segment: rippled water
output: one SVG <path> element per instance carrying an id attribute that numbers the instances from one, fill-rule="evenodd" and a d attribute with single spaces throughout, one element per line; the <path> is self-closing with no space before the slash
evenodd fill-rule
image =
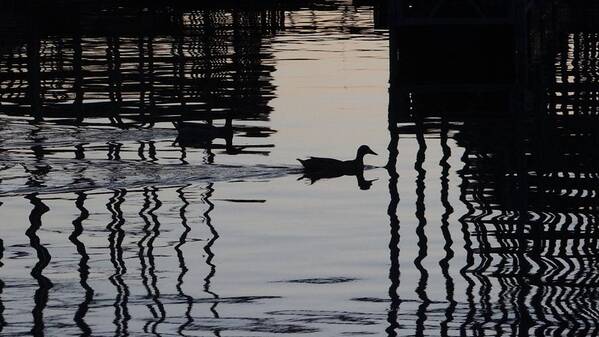
<path id="1" fill-rule="evenodd" d="M 83 126 L 71 126 L 72 120 L 30 124 L 18 112 L 29 99 L 16 76 L 3 78 L 2 110 L 9 115 L 0 120 L 0 213 L 2 217 L 0 284 L 0 328 L 3 335 L 143 336 L 147 335 L 240 336 L 302 335 L 317 336 L 386 335 L 446 336 L 593 335 L 597 328 L 597 209 L 595 132 L 587 123 L 547 124 L 543 129 L 493 121 L 403 125 L 389 133 L 389 32 L 374 28 L 374 7 L 332 2 L 280 11 L 284 24 L 254 30 L 261 17 L 208 10 L 185 14 L 188 23 L 222 19 L 220 28 L 156 37 L 155 86 L 134 84 L 147 79 L 133 65 L 135 56 L 150 41 L 127 36 L 120 39 L 81 37 L 90 78 L 82 81 L 90 117 Z M 366 187 L 352 176 L 315 181 L 304 180 L 297 159 L 311 155 L 352 158 L 359 144 L 369 144 L 380 156 L 367 158 Z M 201 118 L 233 118 L 233 139 L 220 138 L 185 145 L 169 121 L 186 114 Z M 48 113 L 77 105 L 77 75 L 66 79 L 41 81 Z M 8 46 L 0 71 L 20 74 L 16 59 L 25 57 L 26 47 Z M 47 38 L 45 48 L 73 42 L 70 38 Z M 47 57 L 48 72 L 60 76 L 58 60 Z M 239 37 L 230 29 L 235 19 L 245 22 Z M 567 70 L 582 63 L 562 54 Z M 166 48 L 181 38 L 186 51 Z M 172 54 L 188 61 L 172 66 Z M 119 61 L 123 70 L 110 72 Z M 169 85 L 179 86 L 180 97 Z"/>

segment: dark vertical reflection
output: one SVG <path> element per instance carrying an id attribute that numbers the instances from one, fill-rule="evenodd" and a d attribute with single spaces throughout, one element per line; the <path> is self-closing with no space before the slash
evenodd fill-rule
<path id="1" fill-rule="evenodd" d="M 120 153 L 123 144 L 118 142 L 109 142 L 108 145 L 108 149 L 107 158 L 110 160 L 121 160 Z"/>
<path id="2" fill-rule="evenodd" d="M 43 143 L 44 139 L 45 138 L 39 137 L 38 138 L 37 133 L 41 130 L 37 129 L 31 132 L 31 140 L 40 143 L 35 145 L 31 146 L 31 150 L 35 157 L 37 161 L 42 161 L 44 158 L 46 153 L 44 147 L 41 143 Z"/>
<path id="3" fill-rule="evenodd" d="M 149 141 L 148 144 L 148 154 L 151 162 L 155 162 L 158 160 L 156 156 L 157 153 L 155 143 L 154 141 Z"/>
<path id="4" fill-rule="evenodd" d="M 219 237 L 219 235 L 212 223 L 212 220 L 210 214 L 214 208 L 214 205 L 210 199 L 214 191 L 213 187 L 213 183 L 209 183 L 206 188 L 206 190 L 202 195 L 202 201 L 208 206 L 203 214 L 203 218 L 210 231 L 212 236 L 208 241 L 204 247 L 204 250 L 206 254 L 206 263 L 211 269 L 204 279 L 204 284 L 203 286 L 204 292 L 212 296 L 214 300 L 210 309 L 214 318 L 220 318 L 217 308 L 219 301 L 219 295 L 211 290 L 211 282 L 216 273 L 216 265 L 212 262 L 215 256 L 212 250 L 212 247 Z M 215 336 L 220 336 L 220 329 L 216 327 L 212 330 Z"/>
<path id="5" fill-rule="evenodd" d="M 467 283 L 466 290 L 466 295 L 468 306 L 468 310 L 464 322 L 460 327 L 460 333 L 466 336 L 468 327 L 475 319 L 476 310 L 474 290 L 475 284 L 470 275 L 471 269 L 474 265 L 474 251 L 468 224 L 471 217 L 475 212 L 475 208 L 467 198 L 468 191 L 471 183 L 468 177 L 472 174 L 468 171 L 468 160 L 470 153 L 466 148 L 461 158 L 464 168 L 460 171 L 460 176 L 462 179 L 460 186 L 460 200 L 465 206 L 467 210 L 458 220 L 462 224 L 461 229 L 465 243 L 463 247 L 466 253 L 466 260 L 463 266 L 460 270 L 461 275 Z"/>
<path id="6" fill-rule="evenodd" d="M 123 81 L 121 71 L 120 37 L 114 36 L 108 36 L 106 39 L 106 54 L 107 64 L 106 64 L 108 76 L 107 80 L 108 84 L 108 97 L 111 103 L 111 110 L 114 111 L 110 121 L 114 124 L 121 124 L 118 114 L 118 107 L 122 105 L 122 83 Z"/>
<path id="7" fill-rule="evenodd" d="M 184 187 L 180 187 L 177 191 L 179 198 L 183 203 L 179 210 L 179 215 L 181 219 L 181 224 L 184 229 L 179 238 L 179 241 L 175 247 L 179 264 L 180 272 L 177 279 L 176 289 L 179 295 L 186 301 L 185 322 L 178 327 L 177 330 L 178 334 L 183 336 L 186 328 L 194 321 L 191 313 L 193 306 L 193 297 L 184 293 L 182 286 L 183 286 L 185 276 L 188 271 L 185 261 L 185 257 L 182 249 L 187 240 L 187 236 L 191 230 L 189 226 L 186 214 L 188 206 L 190 205 L 185 195 Z"/>
<path id="8" fill-rule="evenodd" d="M 42 118 L 41 110 L 42 102 L 41 83 L 40 54 L 41 43 L 39 39 L 35 37 L 33 37 L 28 40 L 27 47 L 27 99 L 29 102 L 31 115 L 39 122 Z"/>
<path id="9" fill-rule="evenodd" d="M 80 285 L 85 291 L 84 300 L 79 305 L 74 316 L 74 320 L 81 331 L 81 336 L 91 336 L 92 330 L 86 322 L 85 317 L 89 309 L 89 306 L 93 299 L 94 291 L 87 282 L 89 275 L 89 265 L 88 267 L 89 256 L 86 251 L 85 245 L 78 239 L 83 232 L 83 223 L 89 216 L 89 212 L 84 206 L 87 195 L 83 192 L 77 192 L 76 208 L 80 211 L 80 215 L 73 221 L 73 231 L 69 237 L 70 241 L 75 245 L 78 253 L 81 257 L 79 263 L 79 268 Z"/>
<path id="10" fill-rule="evenodd" d="M 211 144 L 210 144 L 206 147 L 205 151 L 205 155 L 203 159 L 203 162 L 207 164 L 213 164 L 214 162 L 215 155 L 211 148 Z"/>
<path id="11" fill-rule="evenodd" d="M 468 318 L 473 324 L 472 328 L 479 333 L 483 333 L 483 325 L 477 321 L 481 319 L 484 321 L 491 320 L 492 316 L 491 305 L 489 302 L 489 296 L 491 288 L 489 278 L 484 275 L 484 271 L 490 266 L 492 259 L 489 253 L 489 248 L 491 244 L 489 240 L 485 219 L 492 215 L 492 209 L 485 204 L 478 203 L 485 198 L 485 190 L 476 179 L 472 179 L 472 184 L 467 187 L 470 194 L 471 202 L 477 202 L 476 206 L 469 210 L 469 215 L 468 219 L 470 236 L 475 237 L 478 248 L 477 255 L 481 262 L 476 266 L 473 265 L 469 272 L 473 279 L 472 286 L 479 285 L 478 294 L 478 308 L 474 302 L 473 304 L 476 310 L 470 311 Z M 478 153 L 473 156 L 479 160 L 483 160 L 488 155 L 485 153 Z M 495 178 L 494 173 L 490 174 Z M 476 249 L 474 246 L 469 248 Z"/>
<path id="12" fill-rule="evenodd" d="M 457 304 L 454 298 L 454 282 L 449 272 L 450 262 L 455 254 L 452 248 L 453 242 L 449 228 L 449 218 L 454 211 L 448 199 L 449 193 L 449 171 L 451 167 L 448 161 L 451 155 L 451 150 L 447 144 L 448 138 L 448 127 L 447 122 L 444 118 L 442 122 L 440 137 L 441 146 L 443 155 L 440 162 L 441 170 L 441 202 L 444 208 L 444 212 L 441 218 L 441 229 L 443 237 L 445 241 L 444 247 L 445 257 L 439 262 L 445 282 L 446 300 L 450 303 L 445 311 L 445 318 L 441 323 L 441 337 L 449 336 L 449 324 L 453 321 L 453 317 Z"/>
<path id="13" fill-rule="evenodd" d="M 76 115 L 78 115 L 77 120 L 78 123 L 82 122 L 85 116 L 83 106 L 84 96 L 85 94 L 83 88 L 83 74 L 82 63 L 83 57 L 82 40 L 81 35 L 78 31 L 73 38 L 73 69 L 74 77 L 73 90 L 75 93 L 75 97 L 73 103 L 75 106 Z"/>
<path id="14" fill-rule="evenodd" d="M 145 142 L 139 141 L 138 155 L 140 159 L 145 161 L 146 159 L 144 152 L 145 150 Z"/>
<path id="15" fill-rule="evenodd" d="M 520 121 L 521 127 L 511 122 L 502 127 L 498 124 L 465 125 L 459 136 L 459 143 L 467 149 L 463 158 L 465 168 L 459 173 L 462 177 L 462 199 L 469 211 L 461 220 L 469 233 L 468 254 L 479 255 L 476 263 L 468 257 L 468 275 L 473 275 L 481 288 L 475 293 L 479 299 L 478 305 L 471 304 L 466 325 L 477 333 L 483 333 L 485 325 L 494 324 L 498 334 L 546 336 L 549 332 L 554 335 L 590 335 L 599 319 L 593 305 L 596 294 L 595 286 L 597 282 L 596 246 L 593 242 L 596 237 L 596 200 L 595 175 L 596 169 L 596 124 L 590 125 L 588 119 L 582 122 L 574 116 L 558 120 L 548 119 L 536 121 L 535 125 Z M 496 304 L 490 300 L 493 292 L 500 301 Z M 505 137 L 508 128 L 510 137 Z"/>
<path id="16" fill-rule="evenodd" d="M 186 147 L 183 146 L 179 144 L 179 147 L 181 155 L 180 154 L 179 160 L 181 163 L 182 164 L 188 164 L 187 157 L 187 152 Z"/>
<path id="17" fill-rule="evenodd" d="M 86 159 L 85 158 L 85 150 L 84 145 L 87 145 L 85 144 L 78 144 L 74 146 L 75 148 L 75 153 L 74 151 L 75 157 L 75 159 L 80 160 Z"/>
<path id="18" fill-rule="evenodd" d="M 423 336 L 425 332 L 426 312 L 429 305 L 430 301 L 427 295 L 426 290 L 429 274 L 422 264 L 427 255 L 428 245 L 428 240 L 424 230 L 427 223 L 425 215 L 425 206 L 424 202 L 425 198 L 425 181 L 426 171 L 423 166 L 425 160 L 426 146 L 422 121 L 416 121 L 416 137 L 418 144 L 418 149 L 415 166 L 416 171 L 418 172 L 416 182 L 416 217 L 418 220 L 418 224 L 416 228 L 416 234 L 418 238 L 418 254 L 414 262 L 415 266 L 420 273 L 420 277 L 415 291 L 422 303 L 418 306 L 417 313 L 416 330 L 415 332 L 416 336 Z"/>
<path id="19" fill-rule="evenodd" d="M 124 276 L 127 272 L 127 270 L 123 256 L 123 248 L 122 246 L 125 235 L 125 233 L 122 227 L 125 223 L 125 219 L 121 207 L 125 201 L 126 190 L 114 190 L 112 196 L 106 205 L 107 208 L 111 214 L 111 222 L 106 226 L 110 232 L 108 237 L 110 254 L 110 259 L 115 271 L 109 278 L 117 292 L 114 304 L 114 317 L 113 322 L 115 326 L 115 336 L 129 336 L 128 323 L 131 318 L 128 308 L 128 304 L 130 292 L 128 285 L 124 281 Z"/>
<path id="20" fill-rule="evenodd" d="M 151 77 L 151 74 L 147 75 L 144 73 L 146 72 L 145 65 L 146 63 L 144 59 L 145 58 L 144 41 L 146 37 L 142 36 L 137 37 L 138 59 L 137 65 L 139 85 L 140 84 L 138 101 L 138 105 L 140 109 L 140 116 L 142 121 L 148 120 L 146 115 L 145 96 L 145 90 L 147 87 L 146 82 L 146 78 Z"/>
<path id="21" fill-rule="evenodd" d="M 400 199 L 398 189 L 397 159 L 399 153 L 398 149 L 399 135 L 396 128 L 396 124 L 393 118 L 393 108 L 390 107 L 389 127 L 390 137 L 390 141 L 388 146 L 389 158 L 386 168 L 389 175 L 389 182 L 388 186 L 389 190 L 390 200 L 387 212 L 389 218 L 390 228 L 389 254 L 390 262 L 389 276 L 390 284 L 388 292 L 391 302 L 387 317 L 388 326 L 386 330 L 388 336 L 393 337 L 398 336 L 396 331 L 399 327 L 398 319 L 399 309 L 401 301 L 397 292 L 400 284 L 400 260 L 399 262 L 400 249 L 399 245 L 400 241 L 400 221 L 397 214 L 397 209 Z"/>
<path id="22" fill-rule="evenodd" d="M 5 285 L 4 281 L 0 278 L 0 332 L 1 334 L 3 330 L 7 323 L 6 322 L 4 315 L 5 308 L 4 303 L 2 296 L 4 291 Z M 4 257 L 4 252 L 5 248 L 3 239 L 0 239 L 0 268 L 2 268 L 4 264 L 2 261 Z M 2 201 L 1 203 L 0 201 L 0 208 L 3 204 Z"/>
<path id="23" fill-rule="evenodd" d="M 29 216 L 30 226 L 25 233 L 29 239 L 31 247 L 36 251 L 38 261 L 34 266 L 31 273 L 38 283 L 39 288 L 35 291 L 34 298 L 35 305 L 32 312 L 33 318 L 33 325 L 31 332 L 33 336 L 44 336 L 45 332 L 45 325 L 43 313 L 48 301 L 49 290 L 53 287 L 53 283 L 48 278 L 43 275 L 43 270 L 47 267 L 50 262 L 51 258 L 49 251 L 41 244 L 40 239 L 37 234 L 42 225 L 42 217 L 49 209 L 36 194 L 31 194 L 25 197 L 34 206 Z"/>
<path id="24" fill-rule="evenodd" d="M 154 39 L 152 33 L 147 39 L 148 61 L 148 84 L 149 88 L 148 99 L 149 103 L 146 108 L 149 110 L 149 115 L 151 116 L 150 121 L 148 124 L 148 127 L 154 127 L 155 107 L 156 102 L 155 99 L 155 86 L 154 82 L 156 77 L 155 71 L 154 60 Z M 151 143 L 151 148 L 153 148 L 153 143 Z M 145 102 L 141 103 L 145 105 Z"/>
<path id="25" fill-rule="evenodd" d="M 160 224 L 158 219 L 154 212 L 160 208 L 162 204 L 157 195 L 158 190 L 154 187 L 146 187 L 143 194 L 144 200 L 143 206 L 139 214 L 145 224 L 143 228 L 144 236 L 138 243 L 139 251 L 138 255 L 141 265 L 141 272 L 142 282 L 146 290 L 148 299 L 152 299 L 153 305 L 148 304 L 147 306 L 155 320 L 149 321 L 144 325 L 144 332 L 150 332 L 157 336 L 161 336 L 157 331 L 158 325 L 165 320 L 166 314 L 165 308 L 160 299 L 160 292 L 157 283 L 157 277 L 155 271 L 156 267 L 154 253 L 154 240 L 160 235 Z"/>
<path id="26" fill-rule="evenodd" d="M 516 259 L 519 277 L 517 279 L 519 287 L 517 294 L 517 299 L 518 303 L 516 313 L 516 317 L 519 321 L 518 332 L 518 336 L 528 336 L 530 328 L 534 325 L 533 319 L 530 314 L 530 303 L 527 303 L 531 290 L 531 286 L 527 279 L 531 272 L 532 266 L 528 260 L 529 242 L 530 239 L 537 240 L 542 239 L 531 236 L 531 219 L 529 211 L 529 169 L 526 157 L 528 152 L 525 150 L 525 136 L 519 122 L 514 133 L 515 141 L 509 145 L 514 146 L 514 153 L 517 153 L 515 160 L 516 164 L 517 184 L 518 191 L 516 195 L 516 207 L 518 214 L 518 218 L 516 222 L 517 228 L 516 232 L 518 243 L 518 247 L 516 255 Z"/>
<path id="27" fill-rule="evenodd" d="M 138 2 L 91 2 L 71 0 L 50 4 L 34 3 L 2 10 L 4 15 L 19 22 L 9 21 L 8 26 L 15 34 L 7 34 L 4 24 L 0 33 L 0 63 L 3 67 L 1 113 L 25 116 L 68 125 L 97 124 L 126 128 L 132 125 L 150 127 L 160 122 L 191 121 L 212 126 L 223 122 L 230 125 L 230 121 L 266 121 L 272 109 L 267 103 L 275 96 L 271 77 L 275 67 L 264 60 L 272 59 L 264 43 L 284 28 L 284 7 L 296 8 L 297 4 L 272 2 L 238 6 L 231 3 L 187 3 L 174 6 L 162 3 L 147 9 Z M 263 144 L 233 146 L 233 133 L 214 135 L 209 127 L 196 147 L 206 148 L 206 162 L 211 163 L 217 150 L 236 155 L 249 147 L 266 148 L 272 146 Z M 240 125 L 239 129 L 262 130 L 243 137 L 265 137 L 271 132 L 267 128 Z M 20 17 L 32 17 L 39 32 L 32 32 L 32 26 Z M 221 139 L 225 144 L 213 142 Z"/>

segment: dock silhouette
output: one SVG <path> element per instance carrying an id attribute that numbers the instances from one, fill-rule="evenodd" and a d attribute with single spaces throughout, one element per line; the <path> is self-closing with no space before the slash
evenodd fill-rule
<path id="1" fill-rule="evenodd" d="M 89 122 L 94 119 L 108 119 L 114 125 L 139 124 L 152 124 L 162 121 L 236 118 L 265 119 L 269 112 L 268 102 L 273 88 L 268 79 L 274 67 L 263 63 L 262 45 L 274 33 L 282 28 L 283 21 L 282 10 L 272 9 L 199 6 L 189 8 L 153 5 L 148 7 L 125 2 L 126 6 L 112 6 L 110 2 L 98 4 L 70 2 L 79 6 L 51 6 L 37 5 L 30 9 L 16 9 L 7 15 L 23 14 L 36 24 L 28 25 L 26 20 L 6 33 L 11 36 L 4 36 L 0 62 L 2 92 L 0 109 L 4 114 L 33 117 L 37 120 L 69 120 L 73 123 Z"/>
<path id="2" fill-rule="evenodd" d="M 503 335 L 514 336 L 551 334 L 573 336 L 595 334 L 599 315 L 591 304 L 597 282 L 596 253 L 599 248 L 597 182 L 599 175 L 596 150 L 599 138 L 598 91 L 596 86 L 599 27 L 595 21 L 597 5 L 587 0 L 575 3 L 563 1 L 406 1 L 394 1 L 390 16 L 389 167 L 402 160 L 415 161 L 417 233 L 419 252 L 413 263 L 419 274 L 415 292 L 421 302 L 415 314 L 408 311 L 397 293 L 400 283 L 400 219 L 395 212 L 400 195 L 397 190 L 397 171 L 390 169 L 389 192 L 391 197 L 389 218 L 391 230 L 390 253 L 391 260 L 389 297 L 391 301 L 388 335 L 395 336 L 399 321 L 413 319 L 409 329 L 422 336 L 431 325 L 441 323 L 441 335 L 450 336 L 448 326 L 459 325 L 460 335 Z M 426 173 L 421 163 L 430 151 L 443 154 L 441 161 L 442 231 L 445 241 L 445 255 L 439 262 L 445 282 L 446 301 L 434 310 L 427 296 L 428 271 L 420 262 L 429 255 L 426 235 L 420 235 L 427 226 L 427 213 L 422 200 L 429 187 L 424 185 Z M 456 294 L 454 278 L 447 270 L 454 262 L 455 247 L 446 220 L 452 214 L 457 217 L 462 230 L 466 258 L 459 274 L 468 284 L 464 294 Z M 455 169 L 459 180 L 459 202 L 466 212 L 458 215 L 447 197 L 450 149 L 447 144 L 449 135 L 464 152 L 460 159 L 462 166 Z M 416 138 L 418 146 L 417 158 L 402 158 L 398 138 L 408 136 Z M 456 295 L 465 296 L 466 302 L 455 301 Z"/>
<path id="3" fill-rule="evenodd" d="M 592 52 L 599 26 L 592 20 L 595 6 L 589 0 L 574 4 L 563 1 L 506 1 L 501 3 L 493 1 L 426 1 L 416 4 L 406 0 L 392 2 L 393 6 L 390 10 L 390 86 L 393 108 L 399 121 L 441 116 L 460 119 L 468 117 L 530 117 L 540 114 L 563 115 L 581 114 L 594 115 L 596 108 L 582 110 L 579 105 L 591 102 L 596 90 L 590 65 L 594 56 Z M 574 54 L 574 62 L 568 63 L 568 58 Z"/>
<path id="4" fill-rule="evenodd" d="M 176 170 L 186 168 L 188 148 L 206 148 L 205 163 L 214 162 L 212 150 L 266 154 L 273 145 L 233 145 L 233 137 L 267 137 L 275 131 L 268 127 L 274 93 L 272 55 L 266 45 L 285 29 L 285 11 L 294 4 L 271 1 L 238 7 L 235 1 L 141 5 L 135 1 L 106 12 L 115 2 L 63 0 L 36 8 L 37 17 L 47 14 L 35 31 L 25 19 L 29 2 L 8 1 L 0 3 L 0 113 L 33 121 L 19 126 L 24 143 L 1 143 L 7 159 L 27 162 L 18 178 L 32 190 L 41 190 L 61 163 L 44 166 L 46 160 L 68 157 L 64 172 L 67 189 L 44 193 L 14 193 L 0 210 L 24 209 L 23 245 L 13 246 L 14 233 L 0 237 L 0 333 L 40 335 L 61 329 L 77 335 L 186 334 L 202 332 L 213 336 L 229 333 L 314 333 L 327 324 L 379 325 L 381 335 L 499 336 L 596 335 L 599 319 L 596 303 L 598 282 L 599 216 L 599 122 L 598 117 L 599 31 L 593 18 L 599 6 L 590 1 L 571 3 L 563 1 L 353 1 L 373 4 L 377 28 L 389 27 L 390 62 L 388 128 L 380 131 L 389 134 L 387 174 L 388 203 L 383 225 L 388 225 L 382 243 L 386 258 L 380 312 L 356 317 L 347 312 L 338 315 L 298 310 L 284 317 L 269 309 L 260 319 L 238 314 L 237 306 L 276 297 L 240 296 L 222 290 L 228 281 L 226 242 L 232 234 L 225 225 L 229 188 L 206 180 L 171 187 L 150 183 L 116 188 L 97 184 L 100 175 L 148 174 L 136 169 L 169 160 L 178 161 Z M 199 123 L 214 134 L 203 140 L 156 127 L 162 123 Z M 71 137 L 58 141 L 35 121 L 44 121 Z M 252 195 L 243 204 L 249 215 L 263 200 Z M 8 277 L 18 263 L 31 265 L 23 277 Z M 128 171 L 116 166 L 100 170 L 126 159 L 139 165 Z M 88 145 L 85 140 L 107 130 L 115 134 Z M 404 149 L 399 138 L 412 140 L 413 158 Z M 65 209 L 66 228 L 52 220 Z M 54 7 L 75 3 L 80 5 L 61 12 Z M 11 138 L 10 122 L 0 129 Z M 67 267 L 71 274 L 69 283 L 61 275 Z M 264 122 L 262 128 L 245 124 L 257 121 Z M 31 303 L 19 303 L 28 294 Z M 87 178 L 90 184 L 75 184 Z"/>

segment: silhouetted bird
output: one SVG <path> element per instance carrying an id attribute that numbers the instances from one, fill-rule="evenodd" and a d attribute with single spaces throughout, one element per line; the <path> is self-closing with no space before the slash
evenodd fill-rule
<path id="1" fill-rule="evenodd" d="M 173 123 L 178 131 L 178 136 L 176 141 L 181 145 L 197 145 L 211 141 L 218 138 L 227 139 L 232 139 L 233 131 L 231 119 L 227 119 L 224 126 L 215 126 L 211 124 L 205 123 L 177 122 Z"/>
<path id="2" fill-rule="evenodd" d="M 303 166 L 306 173 L 317 173 L 337 175 L 355 175 L 362 172 L 364 168 L 364 164 L 363 159 L 366 154 L 378 155 L 366 145 L 361 145 L 357 151 L 356 158 L 352 160 L 341 161 L 336 159 L 328 158 L 311 157 L 305 160 L 297 159 Z"/>
<path id="3" fill-rule="evenodd" d="M 356 158 L 353 160 L 342 161 L 337 159 L 325 158 L 311 157 L 305 160 L 297 159 L 304 167 L 304 175 L 298 179 L 307 178 L 313 183 L 320 179 L 327 178 L 334 178 L 346 175 L 351 175 L 356 176 L 359 188 L 363 190 L 369 189 L 374 180 L 365 180 L 363 174 L 364 167 L 363 158 L 366 154 L 377 154 L 368 147 L 369 146 L 363 145 L 358 148 Z"/>

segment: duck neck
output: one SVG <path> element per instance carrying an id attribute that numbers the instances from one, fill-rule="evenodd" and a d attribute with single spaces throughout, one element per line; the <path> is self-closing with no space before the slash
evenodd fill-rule
<path id="1" fill-rule="evenodd" d="M 364 165 L 363 161 L 364 155 L 358 154 L 357 155 L 354 161 L 358 167 L 362 168 Z"/>

